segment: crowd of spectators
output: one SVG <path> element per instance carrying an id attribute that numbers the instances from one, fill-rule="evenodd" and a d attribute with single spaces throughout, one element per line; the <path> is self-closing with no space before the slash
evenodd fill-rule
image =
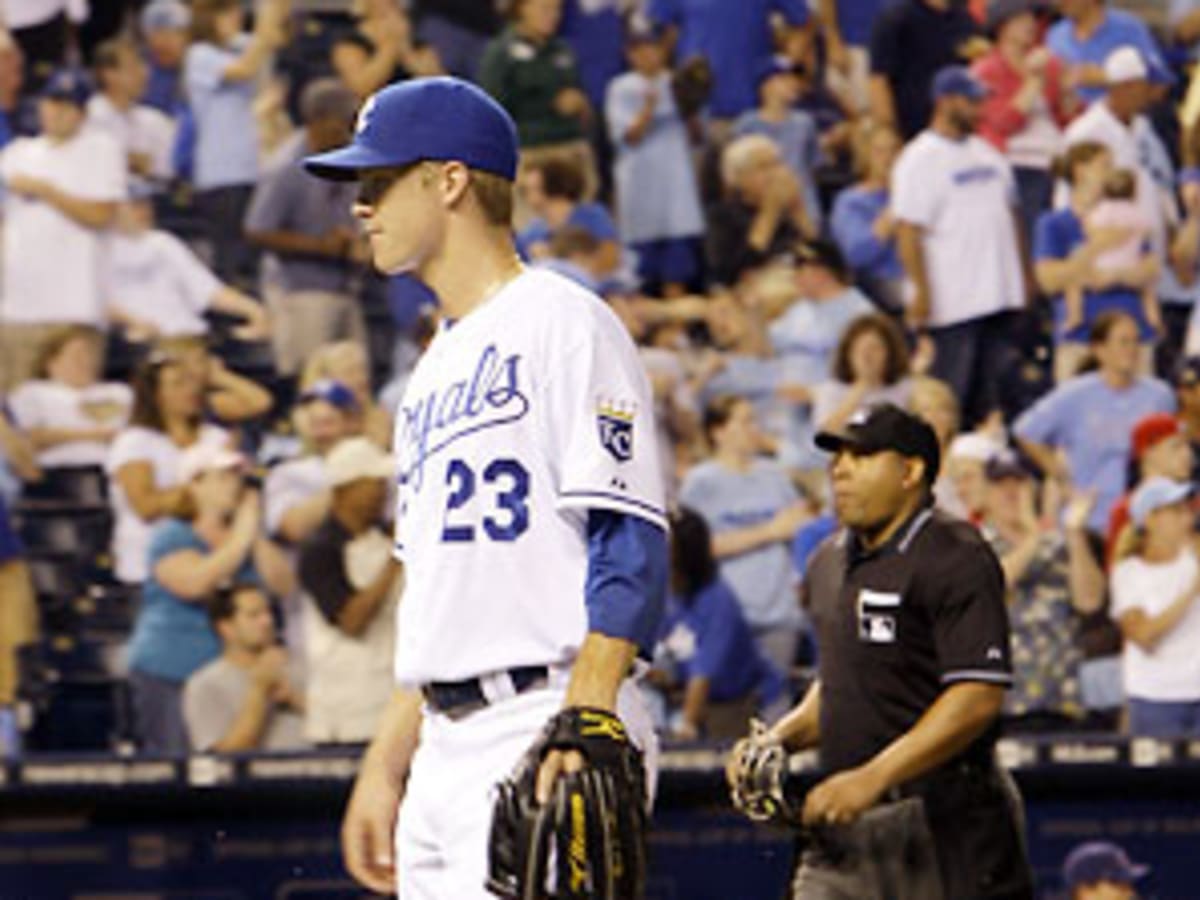
<path id="1" fill-rule="evenodd" d="M 224 751 L 363 741 L 389 684 L 393 614 L 404 576 L 389 554 L 388 443 L 407 375 L 437 326 L 436 299 L 414 278 L 378 276 L 352 211 L 356 188 L 307 176 L 298 160 L 345 142 L 377 89 L 395 80 L 451 74 L 476 80 L 513 114 L 522 145 L 514 229 L 522 257 L 600 292 L 630 329 L 651 375 L 676 532 L 672 605 L 649 678 L 665 731 L 684 737 L 736 735 L 752 714 L 776 712 L 816 653 L 798 587 L 813 548 L 836 530 L 816 431 L 843 427 L 862 407 L 885 400 L 911 409 L 934 425 L 945 461 L 931 502 L 976 524 L 994 545 L 1008 579 L 1016 680 L 1005 718 L 1010 730 L 1125 729 L 1141 735 L 1200 734 L 1200 581 L 1192 497 L 1200 426 L 1200 89 L 1191 81 L 1200 4 L 1177 0 L 1162 21 L 1147 21 L 1102 0 L 737 0 L 507 0 L 494 2 L 239 0 L 0 0 L 0 499 L 0 712 L 24 696 L 45 644 L 64 639 L 120 648 L 109 670 L 128 700 L 128 734 L 145 752 Z M 102 512 L 112 544 L 82 559 L 50 540 L 45 520 Z M 125 621 L 98 627 L 80 604 L 51 615 L 72 569 L 101 597 L 126 597 Z"/>

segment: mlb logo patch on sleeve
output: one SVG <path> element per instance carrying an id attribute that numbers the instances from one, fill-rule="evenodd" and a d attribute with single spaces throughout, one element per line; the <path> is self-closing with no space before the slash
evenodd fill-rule
<path id="1" fill-rule="evenodd" d="M 628 462 L 633 458 L 634 420 L 637 405 L 630 403 L 624 403 L 619 401 L 601 400 L 598 405 L 597 420 L 599 438 L 602 446 L 619 462 Z"/>

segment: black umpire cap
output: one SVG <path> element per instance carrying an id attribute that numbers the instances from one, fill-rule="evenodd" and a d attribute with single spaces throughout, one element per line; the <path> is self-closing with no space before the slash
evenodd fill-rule
<path id="1" fill-rule="evenodd" d="M 935 482 L 940 466 L 941 453 L 937 437 L 931 426 L 921 418 L 891 403 L 881 403 L 856 412 L 841 431 L 823 431 L 817 434 L 815 442 L 820 449 L 834 453 L 847 449 L 866 455 L 891 450 L 905 457 L 921 459 L 925 465 L 925 480 L 929 486 Z"/>

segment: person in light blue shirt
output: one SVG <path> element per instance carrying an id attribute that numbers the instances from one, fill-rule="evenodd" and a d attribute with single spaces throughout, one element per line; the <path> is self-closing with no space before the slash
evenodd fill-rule
<path id="1" fill-rule="evenodd" d="M 1129 438 L 1136 423 L 1145 416 L 1157 412 L 1174 413 L 1177 405 L 1173 391 L 1162 381 L 1138 375 L 1139 334 L 1137 321 L 1125 313 L 1113 311 L 1098 316 L 1090 334 L 1090 347 L 1099 367 L 1095 370 L 1066 380 L 1021 415 L 1012 427 L 1019 444 L 1047 476 L 1068 479 L 1076 489 L 1095 492 L 1097 500 L 1088 520 L 1088 529 L 1104 535 L 1112 508 L 1125 491 L 1131 451 Z M 1059 452 L 1066 456 L 1066 467 L 1060 462 Z"/>
<path id="2" fill-rule="evenodd" d="M 714 450 L 713 458 L 692 468 L 684 477 L 679 501 L 702 515 L 713 534 L 712 551 L 720 563 L 720 576 L 733 590 L 765 656 L 781 670 L 789 669 L 794 659 L 803 622 L 797 597 L 795 575 L 790 564 L 788 545 L 796 529 L 812 515 L 807 504 L 801 501 L 783 465 L 760 456 L 761 437 L 751 404 L 741 397 L 726 396 L 715 399 L 705 411 L 704 429 Z"/>
<path id="3" fill-rule="evenodd" d="M 874 125 L 863 135 L 857 155 L 861 181 L 839 192 L 834 202 L 830 219 L 830 231 L 859 283 L 877 304 L 888 310 L 901 310 L 904 273 L 898 254 L 895 236 L 896 227 L 888 209 L 890 201 L 889 183 L 892 169 L 901 146 L 899 137 L 894 130 L 885 125 Z"/>
<path id="4" fill-rule="evenodd" d="M 611 141 L 616 151 L 612 168 L 621 239 L 638 254 L 638 273 L 648 290 L 670 295 L 679 293 L 700 274 L 704 222 L 696 176 L 694 171 L 686 126 L 675 105 L 667 61 L 667 49 L 659 29 L 631 26 L 628 38 L 628 56 L 632 70 L 616 78 L 609 86 L 604 108 Z"/>
<path id="5" fill-rule="evenodd" d="M 128 648 L 129 678 L 137 730 L 143 752 L 158 754 L 186 754 L 189 745 L 182 715 L 182 689 L 188 677 L 221 654 L 221 644 L 208 619 L 204 601 L 226 582 L 257 582 L 259 573 L 286 566 L 277 547 L 260 535 L 260 499 L 257 492 L 244 490 L 243 457 L 219 444 L 201 442 L 186 450 L 179 460 L 180 477 L 195 512 L 190 520 L 168 519 L 154 529 L 148 552 L 149 576 L 143 586 L 141 603 Z"/>
<path id="6" fill-rule="evenodd" d="M 829 241 L 815 240 L 797 246 L 795 253 L 795 282 L 799 297 L 768 327 L 768 335 L 776 357 L 782 361 L 784 382 L 794 385 L 815 385 L 828 377 L 839 342 L 850 323 L 861 316 L 875 312 L 875 308 L 861 291 L 849 284 L 849 269 L 838 247 Z"/>
<path id="7" fill-rule="evenodd" d="M 764 134 L 778 145 L 781 158 L 801 182 L 806 212 L 814 229 L 820 229 L 822 213 L 815 181 L 815 172 L 821 156 L 817 123 L 811 115 L 794 107 L 800 98 L 801 81 L 794 63 L 786 57 L 774 56 L 761 63 L 756 72 L 756 83 L 759 102 L 756 108 L 745 112 L 734 122 L 732 134 L 734 138 L 749 134 Z"/>
<path id="8" fill-rule="evenodd" d="M 214 270 L 223 281 L 246 284 L 255 277 L 256 255 L 242 236 L 242 223 L 258 174 L 258 130 L 253 109 L 255 80 L 268 63 L 271 51 L 283 43 L 287 0 L 271 0 L 261 8 L 252 35 L 241 31 L 244 12 L 240 0 L 210 0 L 193 10 L 193 42 L 185 56 L 183 78 L 195 127 L 193 179 L 197 206 L 207 226 L 214 253 Z"/>
<path id="9" fill-rule="evenodd" d="M 854 320 L 875 312 L 875 308 L 862 292 L 848 284 L 849 270 L 837 246 L 827 241 L 813 241 L 797 246 L 795 281 L 799 296 L 768 328 L 768 337 L 779 365 L 785 397 L 791 401 L 780 461 L 795 471 L 823 468 L 827 461 L 812 442 L 814 430 L 812 415 L 813 389 L 828 378 L 841 337 Z"/>
<path id="10" fill-rule="evenodd" d="M 1159 48 L 1145 23 L 1132 13 L 1108 8 L 1106 0 L 1061 0 L 1059 6 L 1064 16 L 1047 31 L 1045 45 L 1053 55 L 1059 58 L 1080 83 L 1075 92 L 1088 104 L 1102 97 L 1105 91 L 1102 67 L 1109 54 L 1121 46 L 1133 45 L 1151 65 L 1163 65 Z"/>
<path id="11" fill-rule="evenodd" d="M 716 119 L 732 119 L 756 105 L 755 69 L 772 55 L 774 44 L 771 22 L 777 12 L 789 26 L 796 27 L 806 24 L 809 18 L 808 5 L 802 0 L 649 0 L 646 11 L 652 22 L 677 27 L 676 59 L 682 60 L 694 55 L 705 56 L 715 75 L 709 113 Z"/>
<path id="12" fill-rule="evenodd" d="M 718 577 L 718 568 L 711 549 L 711 535 L 704 518 L 694 511 L 683 507 L 672 518 L 672 593 L 660 632 L 667 657 L 676 663 L 684 693 L 680 722 L 673 730 L 677 737 L 692 739 L 702 736 L 709 739 L 732 738 L 745 734 L 751 717 L 757 713 L 769 721 L 785 708 L 785 675 L 763 656 L 729 586 Z"/>

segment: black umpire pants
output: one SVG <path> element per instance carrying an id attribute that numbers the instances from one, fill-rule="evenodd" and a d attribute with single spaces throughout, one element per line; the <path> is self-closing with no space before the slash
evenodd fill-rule
<path id="1" fill-rule="evenodd" d="M 792 892 L 793 900 L 1032 900 L 1033 884 L 1024 841 L 1024 818 L 1020 797 L 1010 775 L 1001 769 L 960 766 L 928 778 L 867 811 L 854 825 L 817 830 L 805 841 Z"/>

